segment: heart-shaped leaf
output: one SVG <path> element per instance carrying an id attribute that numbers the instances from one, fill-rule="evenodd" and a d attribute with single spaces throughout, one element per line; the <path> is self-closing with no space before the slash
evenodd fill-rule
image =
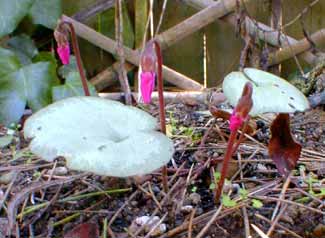
<path id="1" fill-rule="evenodd" d="M 26 65 L 32 63 L 32 58 L 38 54 L 38 50 L 35 45 L 32 39 L 28 36 L 24 34 L 10 38 L 8 42 L 8 46 L 15 51 L 20 60 L 21 64 Z"/>
<path id="2" fill-rule="evenodd" d="M 294 167 L 295 167 L 300 156 L 301 149 L 301 145 L 295 142 L 291 135 L 290 128 L 290 120 L 288 114 L 279 114 L 273 122 L 271 126 L 271 132 L 272 136 L 270 140 L 268 148 L 270 156 L 274 162 L 279 172 L 283 176 L 287 176 Z"/>
<path id="3" fill-rule="evenodd" d="M 34 4 L 32 6 L 30 10 L 29 15 L 31 17 L 34 24 L 40 24 L 47 27 L 47 28 L 54 29 L 56 25 L 58 20 L 62 13 L 61 6 L 61 1 L 63 0 L 34 0 Z"/>
<path id="4" fill-rule="evenodd" d="M 73 169 L 92 172 L 101 175 L 124 177 L 149 173 L 165 164 L 171 159 L 173 152 L 173 144 L 171 140 L 163 134 L 156 131 L 157 123 L 156 119 L 145 112 L 139 109 L 121 104 L 121 103 L 96 97 L 71 97 L 59 101 L 39 111 L 25 121 L 24 133 L 26 138 L 33 138 L 30 145 L 31 151 L 49 161 L 53 161 L 56 157 L 61 156 L 66 158 L 68 167 Z"/>
<path id="5" fill-rule="evenodd" d="M 56 86 L 52 88 L 52 93 L 53 101 L 56 101 L 61 100 L 68 97 L 77 96 L 82 96 L 85 94 L 84 91 L 80 77 L 79 72 L 70 72 L 67 76 L 66 80 L 64 85 Z M 96 96 L 97 94 L 95 87 L 89 83 L 88 84 L 88 88 L 89 86 L 90 93 L 92 96 Z"/>
<path id="6" fill-rule="evenodd" d="M 253 116 L 264 113 L 269 112 L 289 113 L 299 111 L 304 111 L 309 108 L 309 103 L 305 96 L 297 89 L 292 85 L 283 79 L 270 73 L 252 68 L 245 68 L 243 72 L 232 72 L 225 77 L 223 84 L 223 89 L 224 93 L 231 105 L 235 106 L 240 98 L 244 86 L 246 82 L 251 82 L 253 85 L 253 93 L 252 97 L 253 101 L 253 107 L 249 114 Z"/>
<path id="7" fill-rule="evenodd" d="M 38 110 L 51 102 L 51 86 L 57 83 L 57 79 L 54 65 L 49 62 L 43 62 L 32 64 L 22 67 L 20 66 L 18 57 L 11 51 L 0 48 L 0 108 L 1 106 L 0 115 L 0 123 L 7 125 L 13 122 L 18 122 L 23 114 L 26 104 L 34 111 Z"/>
<path id="8" fill-rule="evenodd" d="M 4 77 L 3 76 L 13 72 L 18 69 L 21 65 L 20 66 L 20 61 L 16 54 L 12 51 L 2 48 L 0 48 L 0 77 Z"/>
<path id="9" fill-rule="evenodd" d="M 10 33 L 15 29 L 18 24 L 29 11 L 34 1 L 35 0 L 11 0 L 7 1 L 3 0 L 1 1 L 0 2 L 0 38 Z"/>

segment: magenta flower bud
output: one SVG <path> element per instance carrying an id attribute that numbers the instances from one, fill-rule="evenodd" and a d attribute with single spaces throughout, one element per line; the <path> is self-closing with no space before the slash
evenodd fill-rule
<path id="1" fill-rule="evenodd" d="M 155 73 L 153 72 L 139 72 L 140 74 L 140 91 L 142 99 L 142 100 L 145 104 L 149 104 L 151 101 L 151 96 L 155 86 Z"/>
<path id="2" fill-rule="evenodd" d="M 69 64 L 70 56 L 70 48 L 68 43 L 57 47 L 57 52 L 59 56 L 61 61 L 64 65 Z"/>
<path id="3" fill-rule="evenodd" d="M 230 124 L 229 127 L 231 131 L 235 131 L 239 129 L 242 125 L 245 119 L 243 118 L 234 111 L 231 115 L 229 120 Z"/>

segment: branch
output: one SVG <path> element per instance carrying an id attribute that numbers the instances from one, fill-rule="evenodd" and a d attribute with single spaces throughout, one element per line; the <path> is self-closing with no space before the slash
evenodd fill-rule
<path id="1" fill-rule="evenodd" d="M 74 25 L 75 29 L 77 35 L 86 40 L 108 52 L 113 53 L 111 54 L 116 54 L 117 42 L 99 33 L 87 26 L 79 22 L 78 22 L 71 18 L 63 15 L 62 20 L 70 22 Z M 202 85 L 184 75 L 181 74 L 163 65 L 163 76 L 165 80 L 181 88 L 186 90 L 199 91 L 203 89 Z M 139 58 L 140 54 L 139 51 L 133 50 L 129 48 L 124 46 L 124 55 L 126 60 L 135 65 L 139 65 Z"/>
<path id="2" fill-rule="evenodd" d="M 273 46 L 281 47 L 286 46 L 289 44 L 293 44 L 297 42 L 297 40 L 293 38 L 282 33 L 281 32 L 279 36 L 279 31 L 276 30 L 264 24 L 259 22 L 253 21 L 247 17 L 245 19 L 245 26 L 246 30 L 250 35 L 255 36 Z M 208 7 L 215 3 L 213 0 L 181 0 L 185 3 L 189 5 L 198 10 Z M 310 52 L 304 52 L 301 56 L 307 63 L 312 64 L 316 63 L 318 57 Z M 220 19 L 231 24 L 235 26 L 237 25 L 236 17 L 233 13 Z"/>
<path id="3" fill-rule="evenodd" d="M 292 57 L 297 55 L 310 49 L 311 45 L 309 41 L 305 38 L 297 42 L 274 53 L 269 55 L 269 65 L 272 65 L 277 64 Z M 325 42 L 325 28 L 322 29 L 312 34 L 310 37 L 313 43 L 319 45 Z"/>
<path id="4" fill-rule="evenodd" d="M 123 41 L 123 26 L 122 5 L 122 0 L 118 0 L 116 1 L 115 12 L 115 37 L 117 40 L 117 54 L 119 62 L 119 68 L 118 73 L 119 77 L 118 77 L 122 88 L 125 95 L 125 100 L 127 105 L 131 105 L 132 103 L 131 92 L 127 76 L 126 70 L 124 66 L 125 62 L 124 52 Z"/>
<path id="5" fill-rule="evenodd" d="M 73 15 L 72 18 L 73 18 L 78 21 L 82 22 L 86 22 L 85 21 L 93 16 L 106 10 L 113 7 L 115 2 L 114 0 L 100 0 L 98 1 L 97 1 L 93 4 L 85 8 L 79 12 Z"/>

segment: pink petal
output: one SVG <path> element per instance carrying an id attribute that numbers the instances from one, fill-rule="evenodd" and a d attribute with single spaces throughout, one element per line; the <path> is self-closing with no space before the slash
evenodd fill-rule
<path id="1" fill-rule="evenodd" d="M 151 72 L 141 72 L 140 79 L 141 80 L 140 84 L 141 86 L 140 91 L 143 101 L 145 104 L 149 104 L 151 101 L 151 95 L 154 89 L 155 85 L 155 73 Z"/>
<path id="2" fill-rule="evenodd" d="M 233 112 L 231 116 L 229 122 L 230 120 L 230 126 L 229 126 L 231 131 L 233 131 L 238 130 L 241 126 L 244 120 L 244 118 L 243 118 L 239 115 L 237 113 Z"/>
<path id="3" fill-rule="evenodd" d="M 57 51 L 58 54 L 61 60 L 61 61 L 64 65 L 69 64 L 70 54 L 70 49 L 69 44 L 64 44 L 66 45 L 58 46 Z"/>

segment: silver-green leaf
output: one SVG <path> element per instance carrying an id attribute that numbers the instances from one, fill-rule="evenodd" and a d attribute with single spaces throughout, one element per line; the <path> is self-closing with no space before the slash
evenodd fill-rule
<path id="1" fill-rule="evenodd" d="M 172 141 L 162 133 L 156 131 L 157 125 L 156 119 L 145 112 L 134 107 L 124 105 L 118 102 L 104 99 L 97 97 L 72 97 L 56 102 L 32 115 L 25 123 L 24 132 L 26 138 L 32 138 L 30 146 L 31 151 L 41 157 L 49 161 L 53 161 L 56 157 L 61 156 L 66 158 L 68 167 L 72 169 L 92 172 L 96 174 L 109 176 L 124 177 L 149 173 L 157 169 L 168 162 L 171 158 L 174 150 Z"/>
<path id="2" fill-rule="evenodd" d="M 253 101 L 253 107 L 249 114 L 253 116 L 269 112 L 280 113 L 292 113 L 298 111 L 304 111 L 309 108 L 309 103 L 306 97 L 296 88 L 285 80 L 273 74 L 260 70 L 252 68 L 246 68 L 241 72 L 232 72 L 226 76 L 223 82 L 223 90 L 225 95 L 232 106 L 236 106 L 237 103 L 242 93 L 243 88 L 246 82 L 251 82 L 253 86 L 253 93 L 252 97 Z"/>

